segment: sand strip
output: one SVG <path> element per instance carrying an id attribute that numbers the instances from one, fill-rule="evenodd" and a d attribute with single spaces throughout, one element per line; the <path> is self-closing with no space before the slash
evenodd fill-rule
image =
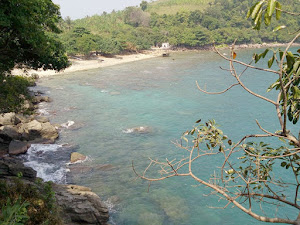
<path id="1" fill-rule="evenodd" d="M 58 72 L 51 70 L 29 70 L 25 72 L 23 70 L 19 69 L 15 69 L 12 71 L 12 75 L 27 75 L 31 76 L 32 74 L 36 74 L 40 77 L 44 77 L 56 75 L 60 75 L 77 71 L 80 71 L 93 69 L 102 68 L 110 66 L 137 61 L 157 57 L 162 55 L 163 51 L 147 51 L 144 53 L 135 54 L 129 55 L 118 55 L 113 58 L 108 58 L 100 56 L 95 59 L 91 60 L 71 59 L 69 60 L 72 64 L 71 66 L 62 71 Z"/>

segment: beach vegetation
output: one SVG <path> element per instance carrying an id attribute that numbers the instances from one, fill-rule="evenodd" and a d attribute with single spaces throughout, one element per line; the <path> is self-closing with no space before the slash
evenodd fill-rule
<path id="1" fill-rule="evenodd" d="M 33 79 L 19 76 L 11 76 L 3 77 L 5 76 L 0 76 L 0 113 L 16 112 L 19 113 L 23 112 L 24 113 L 30 113 L 26 107 L 23 106 L 26 101 L 30 102 L 31 100 L 31 96 L 27 88 L 31 86 L 35 83 Z"/>
<path id="2" fill-rule="evenodd" d="M 110 13 L 105 13 L 72 21 L 65 21 L 64 31 L 60 36 L 61 40 L 65 44 L 68 54 L 85 54 L 89 46 L 92 51 L 115 54 L 140 51 L 148 49 L 152 46 L 160 47 L 162 43 L 169 42 L 174 48 L 203 48 L 214 45 L 230 44 L 236 39 L 236 44 L 275 43 L 286 43 L 291 40 L 293 31 L 297 29 L 299 22 L 295 16 L 288 14 L 282 14 L 281 21 L 273 20 L 268 27 L 257 32 L 253 32 L 252 25 L 250 20 L 245 20 L 247 13 L 246 9 L 251 7 L 253 0 L 232 1 L 226 0 L 165 0 L 161 1 L 148 2 L 146 7 L 141 3 L 140 7 L 128 7 L 124 10 Z M 73 35 L 72 29 L 78 27 L 83 27 L 92 34 L 99 37 L 101 41 L 97 44 L 91 44 L 91 40 L 87 39 L 86 49 L 76 45 L 81 42 L 72 41 Z M 292 10 L 299 11 L 300 7 L 297 0 L 288 0 L 283 6 L 283 10 L 288 11 Z M 289 32 L 284 33 L 274 32 L 271 31 L 280 26 L 284 24 L 289 28 Z M 177 9 L 171 12 L 168 9 Z M 109 49 L 105 46 L 112 45 Z"/>
<path id="3" fill-rule="evenodd" d="M 63 46 L 55 34 L 61 33 L 58 24 L 60 17 L 59 7 L 50 0 L 33 0 L 29 1 L 25 0 L 15 0 L 13 1 L 5 0 L 0 2 L 0 75 L 3 76 L 11 71 L 15 67 L 30 69 L 51 69 L 59 71 L 67 67 L 68 65 L 68 60 Z"/>

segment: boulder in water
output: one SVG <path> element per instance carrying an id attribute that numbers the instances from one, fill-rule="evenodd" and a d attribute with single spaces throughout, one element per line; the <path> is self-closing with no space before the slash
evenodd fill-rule
<path id="1" fill-rule="evenodd" d="M 26 142 L 19 141 L 15 140 L 14 140 L 10 142 L 9 147 L 9 154 L 12 155 L 17 155 L 26 153 L 29 148 L 30 148 L 30 144 L 29 144 Z"/>
<path id="2" fill-rule="evenodd" d="M 87 157 L 86 156 L 81 154 L 77 152 L 73 152 L 71 155 L 71 160 L 70 158 L 71 163 L 76 163 L 76 162 L 85 160 Z"/>

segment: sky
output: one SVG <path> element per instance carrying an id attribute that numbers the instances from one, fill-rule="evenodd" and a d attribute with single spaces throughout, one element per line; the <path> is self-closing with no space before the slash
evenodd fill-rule
<path id="1" fill-rule="evenodd" d="M 117 10 L 115 11 L 121 10 L 129 6 L 135 6 L 139 5 L 142 1 L 143 0 L 52 0 L 54 3 L 60 5 L 61 10 L 61 14 L 63 18 L 64 18 L 70 15 L 71 19 L 76 19 L 83 18 L 88 15 L 89 16 L 91 16 L 97 14 L 101 15 L 103 11 L 110 13 L 113 10 Z"/>

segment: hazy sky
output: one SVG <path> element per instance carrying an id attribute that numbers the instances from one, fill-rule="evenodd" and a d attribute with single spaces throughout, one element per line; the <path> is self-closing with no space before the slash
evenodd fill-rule
<path id="1" fill-rule="evenodd" d="M 90 16 L 96 14 L 102 14 L 103 11 L 110 12 L 113 10 L 119 10 L 123 9 L 128 6 L 134 6 L 138 5 L 143 1 L 141 0 L 53 0 L 54 3 L 60 5 L 62 17 L 64 18 L 68 16 L 69 16 L 73 19 L 83 18 L 84 17 L 88 15 Z"/>

